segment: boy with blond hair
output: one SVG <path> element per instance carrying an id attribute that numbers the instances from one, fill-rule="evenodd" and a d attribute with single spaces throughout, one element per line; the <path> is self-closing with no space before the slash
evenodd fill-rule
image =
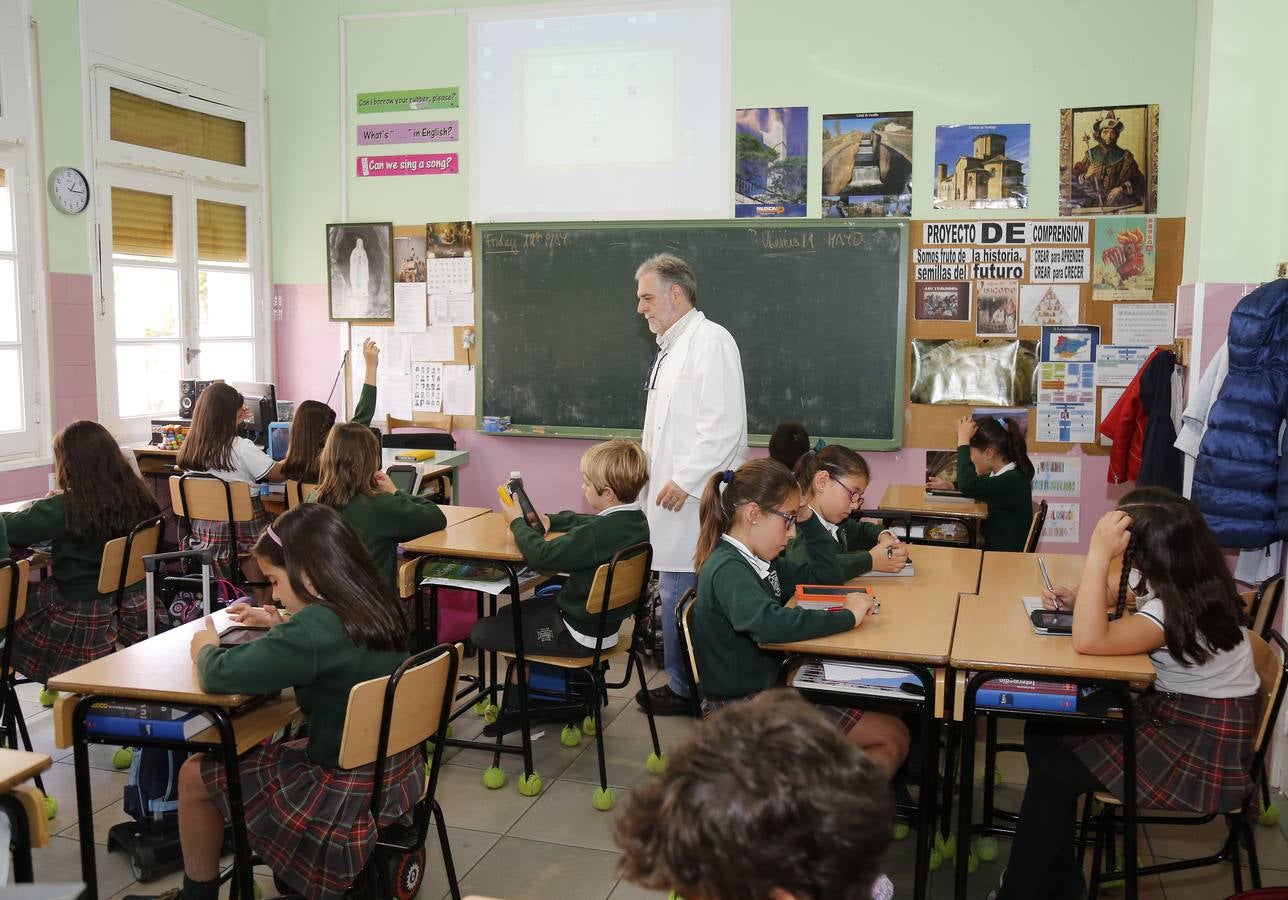
<path id="1" fill-rule="evenodd" d="M 636 501 L 648 480 L 648 461 L 638 442 L 614 439 L 591 447 L 581 459 L 583 493 L 594 514 L 565 511 L 541 517 L 548 530 L 565 533 L 549 540 L 525 522 L 517 504 L 504 506 L 501 510 L 528 565 L 540 571 L 570 573 L 561 590 L 552 596 L 537 596 L 523 602 L 522 616 L 525 653 L 567 656 L 593 656 L 599 632 L 599 615 L 586 612 L 588 594 L 599 566 L 610 561 L 618 550 L 650 540 L 647 519 Z M 512 652 L 515 648 L 510 608 L 505 606 L 497 615 L 480 620 L 470 634 L 475 645 L 487 650 Z M 609 612 L 604 628 L 603 650 L 616 646 L 618 625 L 635 611 L 628 606 Z"/>

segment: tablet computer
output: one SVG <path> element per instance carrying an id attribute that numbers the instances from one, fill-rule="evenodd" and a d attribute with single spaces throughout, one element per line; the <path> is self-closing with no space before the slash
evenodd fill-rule
<path id="1" fill-rule="evenodd" d="M 227 629 L 220 634 L 219 647 L 234 647 L 249 643 L 267 634 L 270 629 L 268 627 L 237 625 Z"/>

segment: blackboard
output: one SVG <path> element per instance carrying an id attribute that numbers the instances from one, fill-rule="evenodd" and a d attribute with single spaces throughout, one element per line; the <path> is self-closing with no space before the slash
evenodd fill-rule
<path id="1" fill-rule="evenodd" d="M 725 221 L 684 223 L 479 225 L 475 239 L 481 348 L 478 382 L 481 416 L 510 416 L 513 433 L 584 437 L 637 436 L 644 420 L 645 380 L 656 350 L 655 339 L 635 310 L 635 268 L 650 255 L 667 250 L 688 260 L 698 277 L 697 307 L 730 331 L 739 346 L 745 381 L 750 442 L 763 444 L 778 422 L 799 419 L 812 434 L 863 449 L 898 448 L 902 437 L 907 225 L 903 221 L 749 222 Z"/>

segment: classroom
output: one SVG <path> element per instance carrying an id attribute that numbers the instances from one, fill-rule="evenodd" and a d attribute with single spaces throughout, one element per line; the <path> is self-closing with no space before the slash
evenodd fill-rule
<path id="1" fill-rule="evenodd" d="M 1288 883 L 1288 722 L 1283 721 L 1284 420 L 1288 391 L 1278 320 L 1288 313 L 1288 77 L 1278 65 L 1288 12 L 1283 0 L 910 0 L 887 8 L 839 0 L 221 0 L 4 0 L 0 23 L 0 367 L 11 386 L 0 404 L 0 591 L 0 750 L 0 839 L 14 848 L 0 896 L 29 880 L 61 897 L 345 895 L 631 898 L 753 896 L 795 897 L 847 896 L 878 897 L 1099 896 L 1218 898 Z M 784 766 L 765 781 L 819 821 L 854 822 L 851 842 L 816 843 L 853 862 L 794 877 L 729 837 L 760 757 L 802 709 L 781 693 L 802 695 L 830 724 L 825 737 L 781 752 L 863 787 L 850 805 Z M 148 834 L 134 803 L 145 762 L 175 766 L 169 815 Z M 326 641 L 344 691 L 320 702 L 324 677 L 290 675 L 290 641 Z M 702 754 L 748 750 L 738 781 L 683 790 Z M 1213 721 L 1245 716 L 1237 746 L 1191 724 L 1181 749 L 1173 695 Z M 178 731 L 103 731 L 106 713 L 152 722 L 161 703 Z M 311 810 L 290 833 L 277 786 L 294 783 Z M 397 825 L 370 815 L 372 772 L 386 767 L 386 791 Z M 728 801 L 668 822 L 660 810 L 704 791 Z M 1204 596 L 1208 631 L 1161 608 Z M 318 602 L 330 580 L 354 586 L 352 605 Z M 669 859 L 703 821 L 700 859 Z M 1205 813 L 1197 826 L 1154 819 Z"/>

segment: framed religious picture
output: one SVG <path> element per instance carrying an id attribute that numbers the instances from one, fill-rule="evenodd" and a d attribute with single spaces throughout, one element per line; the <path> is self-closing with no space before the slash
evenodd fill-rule
<path id="1" fill-rule="evenodd" d="M 327 225 L 327 245 L 329 300 L 329 318 L 333 321 L 368 322 L 393 322 L 394 269 L 392 223 L 345 223 Z"/>
<path id="2" fill-rule="evenodd" d="M 1159 105 L 1129 105 L 1062 109 L 1060 145 L 1060 215 L 1153 214 L 1157 207 Z"/>

